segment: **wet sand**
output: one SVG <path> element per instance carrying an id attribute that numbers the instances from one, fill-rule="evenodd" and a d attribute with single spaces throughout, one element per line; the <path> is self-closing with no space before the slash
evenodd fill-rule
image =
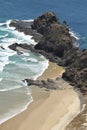
<path id="1" fill-rule="evenodd" d="M 34 101 L 30 104 L 26 110 L 13 118 L 0 125 L 0 130 L 63 130 L 68 123 L 77 115 L 80 110 L 80 101 L 78 95 L 72 88 L 68 83 L 66 83 L 62 80 L 61 79 L 61 83 L 62 87 L 64 84 L 66 87 L 65 89 L 61 90 L 51 90 L 47 91 L 43 88 L 39 88 L 38 86 L 31 86 L 32 93 L 33 99 Z M 55 64 L 50 62 L 50 64 L 48 68 L 41 77 L 38 78 L 40 79 L 55 78 L 59 76 L 61 77 L 61 75 L 64 70 L 62 67 L 60 67 Z"/>

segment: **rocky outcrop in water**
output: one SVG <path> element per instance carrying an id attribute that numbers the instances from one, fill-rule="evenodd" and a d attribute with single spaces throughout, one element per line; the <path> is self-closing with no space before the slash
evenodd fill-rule
<path id="1" fill-rule="evenodd" d="M 16 27 L 17 30 L 20 31 L 24 32 L 25 34 L 32 35 L 34 36 L 35 40 L 39 41 L 37 42 L 39 43 L 34 46 L 32 45 L 23 44 L 25 45 L 21 44 L 20 45 L 16 44 L 11 45 L 10 48 L 14 50 L 17 46 L 20 46 L 26 49 L 28 49 L 34 52 L 39 53 L 43 55 L 52 61 L 57 63 L 58 64 L 66 67 L 66 71 L 64 73 L 62 77 L 66 80 L 69 81 L 75 86 L 81 89 L 82 92 L 86 93 L 87 91 L 87 50 L 80 51 L 79 48 L 78 48 L 73 45 L 73 43 L 75 40 L 75 38 L 74 38 L 70 35 L 68 26 L 67 26 L 66 22 L 62 23 L 60 23 L 58 19 L 54 13 L 52 12 L 48 12 L 42 15 L 37 18 L 32 22 L 31 23 L 23 21 L 12 21 L 10 24 L 10 26 L 12 26 Z"/>
<path id="2" fill-rule="evenodd" d="M 64 53 L 68 50 L 72 48 L 72 38 L 70 36 L 68 27 L 64 24 L 61 24 L 54 13 L 52 12 L 48 12 L 46 13 L 34 20 L 33 24 L 31 26 L 33 27 L 31 28 L 36 30 L 43 35 L 42 39 L 40 41 L 35 47 L 35 49 L 38 49 L 46 51 L 44 52 L 52 53 L 56 56 L 61 57 L 63 57 Z"/>
<path id="3" fill-rule="evenodd" d="M 8 46 L 8 47 L 13 50 L 15 51 L 19 51 L 18 47 L 20 47 L 24 49 L 26 49 L 32 51 L 34 50 L 34 45 L 29 45 L 25 43 L 26 44 L 21 44 L 15 43 Z"/>
<path id="4" fill-rule="evenodd" d="M 33 49 L 34 52 L 37 52 L 43 55 L 53 62 L 57 62 L 56 63 L 61 65 L 65 65 L 65 60 L 60 61 L 62 60 L 61 59 L 67 51 L 68 50 L 72 48 L 72 37 L 70 36 L 68 27 L 64 24 L 61 24 L 54 13 L 52 12 L 48 12 L 44 14 L 36 19 L 32 22 L 31 23 L 23 21 L 17 21 L 15 20 L 10 23 L 10 26 L 14 26 L 17 30 L 21 32 L 22 30 L 25 34 L 32 35 L 33 35 L 35 39 L 37 39 L 36 36 L 35 35 L 37 34 L 39 40 L 37 40 L 38 42 L 38 43 Z M 14 48 L 15 45 L 18 46 L 20 46 L 16 44 L 14 45 L 13 43 L 13 48 L 12 45 L 8 47 L 12 48 L 11 49 Z M 21 46 L 24 48 L 24 47 L 22 44 Z M 31 51 L 31 46 L 30 49 Z M 29 50 L 29 47 L 28 48 Z"/>

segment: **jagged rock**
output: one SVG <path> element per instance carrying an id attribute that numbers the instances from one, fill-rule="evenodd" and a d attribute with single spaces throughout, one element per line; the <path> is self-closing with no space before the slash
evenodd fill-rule
<path id="1" fill-rule="evenodd" d="M 68 27 L 63 24 L 60 23 L 57 18 L 53 12 L 48 12 L 43 15 L 34 20 L 33 25 L 32 23 L 32 28 L 37 30 L 37 31 L 43 35 L 42 39 L 40 41 L 35 47 L 35 49 L 45 50 L 46 52 L 50 52 L 57 56 L 62 57 L 63 57 L 65 51 L 66 51 L 72 48 L 72 38 L 70 36 Z"/>
<path id="2" fill-rule="evenodd" d="M 43 35 L 47 35 L 46 34 L 48 35 L 50 27 L 51 24 L 58 23 L 58 20 L 56 16 L 53 12 L 48 12 L 44 14 L 35 19 L 32 25 L 31 24 L 32 29 L 35 29 L 36 30 Z"/>
<path id="3" fill-rule="evenodd" d="M 16 51 L 18 51 L 17 47 L 22 47 L 20 48 L 26 49 L 32 51 L 34 50 L 34 45 L 30 44 L 32 45 L 25 44 L 27 43 L 23 44 L 14 43 L 8 46 L 8 47 L 13 50 Z"/>
<path id="4" fill-rule="evenodd" d="M 16 47 L 19 46 L 18 43 L 15 43 L 8 46 L 8 47 L 13 50 L 16 51 Z"/>
<path id="5" fill-rule="evenodd" d="M 26 49 L 35 53 L 39 53 L 44 56 L 48 59 L 53 62 L 60 63 L 58 64 L 63 65 L 63 63 L 60 58 L 56 56 L 51 53 L 47 53 L 43 50 L 39 50 L 35 49 L 34 45 L 30 44 L 31 45 L 25 44 L 27 43 L 23 44 L 14 43 L 8 46 L 8 47 L 13 50 L 18 52 L 17 53 L 17 54 L 21 54 L 21 53 L 20 49 L 16 48 L 18 47 L 22 47 L 21 48 Z M 22 53 L 23 53 L 23 52 L 22 51 Z"/>

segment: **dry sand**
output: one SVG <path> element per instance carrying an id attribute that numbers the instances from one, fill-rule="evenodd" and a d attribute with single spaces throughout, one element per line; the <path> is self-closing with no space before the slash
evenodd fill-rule
<path id="1" fill-rule="evenodd" d="M 41 76 L 37 79 L 45 79 L 49 78 L 54 79 L 58 77 L 61 77 L 63 72 L 66 70 L 62 67 L 57 65 L 57 64 L 50 62 L 49 61 L 49 66 L 48 67 L 42 75 L 43 76 Z"/>
<path id="2" fill-rule="evenodd" d="M 65 127 L 73 118 L 80 110 L 80 101 L 78 96 L 76 92 L 66 83 L 67 87 L 67 89 L 59 90 L 55 90 L 45 91 L 45 89 L 41 88 L 39 88 L 35 86 L 32 87 L 32 95 L 34 100 L 25 111 L 21 113 L 13 118 L 0 125 L 0 130 L 63 130 Z M 58 75 L 61 76 L 61 73 L 65 70 L 60 67 L 59 67 L 53 63 L 50 63 L 49 67 L 44 74 L 40 77 L 41 79 L 52 78 L 58 77 Z M 61 79 L 61 84 L 64 85 L 64 83 Z"/>

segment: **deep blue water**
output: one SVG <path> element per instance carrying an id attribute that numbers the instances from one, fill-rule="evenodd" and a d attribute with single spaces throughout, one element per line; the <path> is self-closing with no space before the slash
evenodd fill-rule
<path id="1" fill-rule="evenodd" d="M 34 55 L 33 53 L 25 52 L 23 55 L 19 56 L 13 51 L 8 49 L 7 46 L 15 42 L 22 43 L 34 44 L 34 42 L 30 37 L 20 33 L 12 29 L 7 26 L 8 24 L 7 20 L 15 19 L 28 20 L 33 19 L 47 11 L 51 11 L 55 12 L 60 21 L 62 22 L 66 20 L 71 30 L 79 37 L 79 42 L 78 40 L 81 49 L 87 48 L 87 0 L 82 1 L 80 0 L 42 0 L 44 1 L 38 0 L 0 0 L 0 43 L 4 48 L 5 46 L 5 50 L 0 49 L 0 123 L 1 123 L 16 114 L 25 109 L 29 103 L 31 99 L 31 93 L 30 89 L 25 87 L 25 85 L 20 81 L 27 77 L 34 78 L 38 76 L 47 66 L 48 62 L 45 58 L 40 56 L 41 55 Z M 26 61 L 31 60 L 31 63 Z"/>
<path id="2" fill-rule="evenodd" d="M 80 0 L 42 0 L 44 1 L 38 0 L 19 0 L 13 1 L 15 0 L 0 0 L 0 21 L 4 21 L 10 19 L 33 19 L 38 16 L 47 11 L 51 11 L 55 12 L 58 17 L 59 17 L 60 21 L 62 21 L 66 20 L 70 28 L 74 31 L 79 35 L 81 36 L 81 48 L 87 48 L 87 38 L 85 38 L 83 37 L 87 37 L 87 0 L 82 1 Z"/>

